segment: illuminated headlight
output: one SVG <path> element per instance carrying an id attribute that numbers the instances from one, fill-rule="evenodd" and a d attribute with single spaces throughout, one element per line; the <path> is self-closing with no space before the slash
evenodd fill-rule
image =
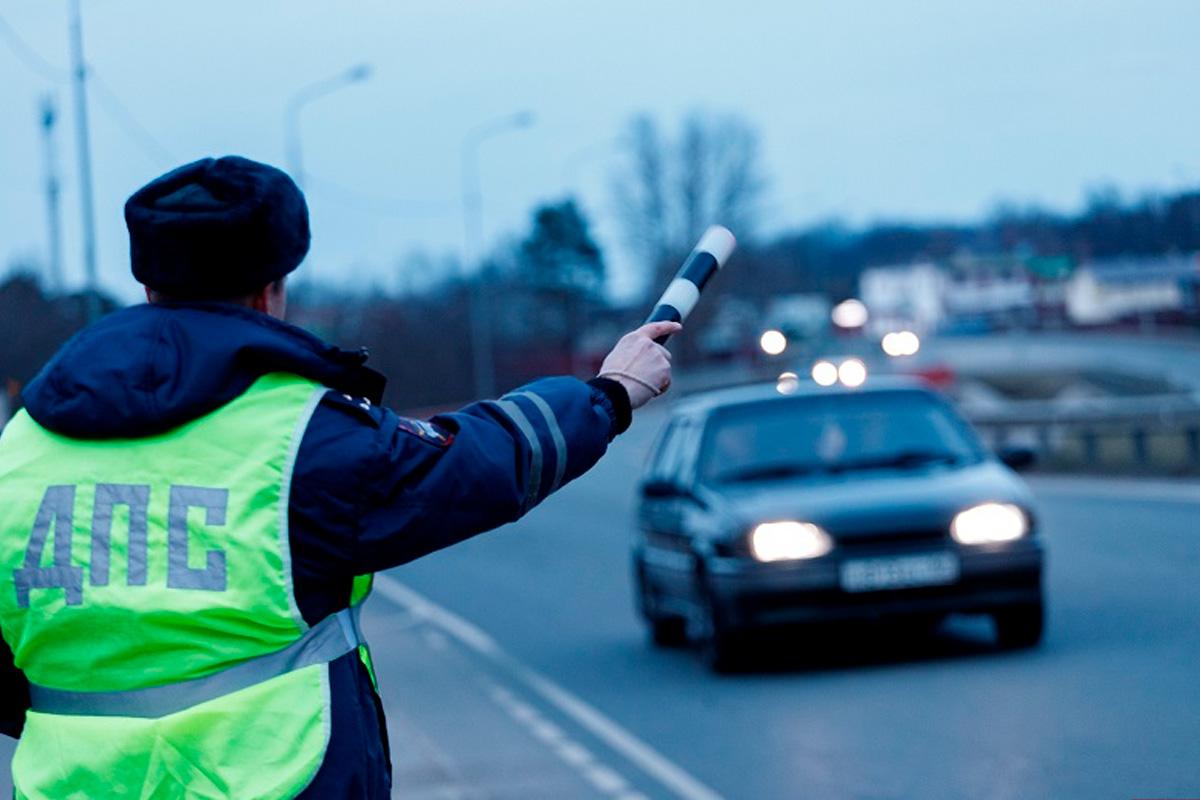
<path id="1" fill-rule="evenodd" d="M 965 510 L 956 515 L 951 524 L 951 535 L 960 544 L 973 545 L 1010 542 L 1020 538 L 1028 532 L 1029 524 L 1026 514 L 1015 504 L 985 503 Z"/>
<path id="2" fill-rule="evenodd" d="M 821 386 L 831 386 L 838 382 L 838 369 L 836 365 L 829 361 L 825 360 L 819 360 L 813 366 L 811 372 L 811 376 L 816 383 Z"/>
<path id="3" fill-rule="evenodd" d="M 851 358 L 842 362 L 838 368 L 838 378 L 843 385 L 850 388 L 857 388 L 865 383 L 867 376 L 867 369 L 865 364 L 862 360 L 855 358 Z"/>
<path id="4" fill-rule="evenodd" d="M 786 371 L 779 375 L 776 388 L 779 393 L 786 395 L 794 394 L 799 388 L 799 379 L 797 373 Z"/>
<path id="5" fill-rule="evenodd" d="M 810 523 L 791 521 L 761 523 L 753 531 L 750 538 L 751 553 L 756 560 L 764 562 L 815 558 L 827 554 L 832 548 L 832 539 L 819 527 Z"/>
<path id="6" fill-rule="evenodd" d="M 788 343 L 785 334 L 778 330 L 771 329 L 763 332 L 760 338 L 760 347 L 764 353 L 772 356 L 779 355 L 785 351 Z"/>
<path id="7" fill-rule="evenodd" d="M 887 333 L 882 337 L 881 346 L 885 353 L 891 357 L 899 357 L 915 355 L 920 350 L 920 340 L 916 333 L 906 330 Z"/>

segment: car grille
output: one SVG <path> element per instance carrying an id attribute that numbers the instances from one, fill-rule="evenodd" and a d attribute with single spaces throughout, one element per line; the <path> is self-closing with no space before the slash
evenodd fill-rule
<path id="1" fill-rule="evenodd" d="M 943 529 L 927 529 L 878 532 L 869 534 L 831 533 L 835 541 L 837 551 L 848 554 L 864 551 L 919 549 L 950 542 L 949 533 Z"/>
<path id="2" fill-rule="evenodd" d="M 946 529 L 928 529 L 875 532 L 867 534 L 861 533 L 829 532 L 835 542 L 834 554 L 846 556 L 887 554 L 926 550 L 953 543 Z M 748 535 L 731 541 L 716 542 L 716 551 L 719 556 L 726 557 L 751 558 Z"/>

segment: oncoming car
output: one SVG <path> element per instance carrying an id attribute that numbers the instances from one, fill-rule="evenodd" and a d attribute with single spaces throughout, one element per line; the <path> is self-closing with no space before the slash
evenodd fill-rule
<path id="1" fill-rule="evenodd" d="M 652 451 L 642 483 L 633 564 L 636 602 L 656 644 L 669 645 L 695 639 L 710 666 L 722 670 L 736 662 L 744 632 L 778 626 L 904 618 L 935 624 L 951 613 L 990 614 L 1001 647 L 1028 647 L 1039 643 L 1043 630 L 1042 551 L 1029 489 L 1010 467 L 988 451 L 973 430 L 939 394 L 904 379 L 882 379 L 860 388 L 807 385 L 785 395 L 772 386 L 729 389 L 690 398 L 677 405 Z M 1008 455 L 1013 467 L 1029 462 L 1028 452 Z"/>

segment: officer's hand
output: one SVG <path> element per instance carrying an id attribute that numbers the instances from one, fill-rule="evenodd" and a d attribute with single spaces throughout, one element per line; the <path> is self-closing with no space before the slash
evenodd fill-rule
<path id="1" fill-rule="evenodd" d="M 617 381 L 625 388 L 629 396 L 632 408 L 636 409 L 644 405 L 653 397 L 667 391 L 671 382 L 671 353 L 653 340 L 664 335 L 677 333 L 683 326 L 675 322 L 662 321 L 649 323 L 623 336 L 602 363 L 599 376 Z"/>

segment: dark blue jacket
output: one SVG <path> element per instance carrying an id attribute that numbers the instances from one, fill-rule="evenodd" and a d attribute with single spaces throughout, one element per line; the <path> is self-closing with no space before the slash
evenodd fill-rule
<path id="1" fill-rule="evenodd" d="M 313 379 L 331 388 L 311 418 L 298 454 L 289 502 L 293 579 L 298 606 L 310 625 L 348 605 L 353 577 L 397 566 L 518 518 L 553 491 L 587 470 L 603 455 L 610 439 L 629 425 L 629 400 L 620 385 L 562 377 L 538 380 L 496 401 L 481 402 L 425 422 L 400 417 L 379 405 L 384 379 L 364 366 L 365 353 L 340 350 L 295 327 L 250 310 L 223 304 L 139 305 L 111 315 L 70 340 L 28 387 L 24 395 L 26 410 L 41 426 L 76 439 L 137 438 L 160 432 L 209 413 L 242 393 L 260 375 L 281 370 Z M 326 760 L 302 798 L 389 798 L 390 767 L 382 707 L 364 667 L 353 653 L 331 664 L 332 734 Z M 27 687 L 7 645 L 0 641 L 0 732 L 19 736 L 28 704 Z"/>

